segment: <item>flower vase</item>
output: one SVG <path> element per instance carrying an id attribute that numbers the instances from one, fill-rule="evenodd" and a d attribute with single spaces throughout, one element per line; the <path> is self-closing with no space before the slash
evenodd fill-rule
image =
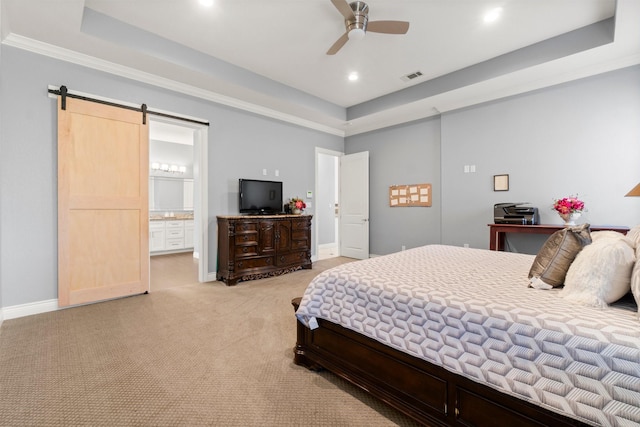
<path id="1" fill-rule="evenodd" d="M 293 214 L 298 215 L 302 214 L 302 210 L 297 208 L 293 208 L 292 212 Z"/>
<path id="2" fill-rule="evenodd" d="M 565 214 L 560 213 L 559 216 L 563 219 L 565 227 L 566 226 L 575 226 L 576 224 L 576 220 L 580 218 L 581 214 L 581 212 L 574 212 Z"/>

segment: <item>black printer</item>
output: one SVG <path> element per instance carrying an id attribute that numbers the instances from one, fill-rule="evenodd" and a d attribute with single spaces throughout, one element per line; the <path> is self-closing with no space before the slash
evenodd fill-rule
<path id="1" fill-rule="evenodd" d="M 497 224 L 525 224 L 529 225 L 534 224 L 539 224 L 539 216 L 537 207 L 525 206 L 526 202 L 521 202 L 519 203 L 499 203 L 494 205 L 494 222 Z"/>

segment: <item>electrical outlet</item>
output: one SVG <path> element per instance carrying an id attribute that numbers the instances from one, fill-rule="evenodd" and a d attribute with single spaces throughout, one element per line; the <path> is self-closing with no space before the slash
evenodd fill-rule
<path id="1" fill-rule="evenodd" d="M 402 245 L 401 248 L 402 251 L 405 251 L 406 250 L 406 246 L 404 245 Z"/>
<path id="2" fill-rule="evenodd" d="M 464 245 L 464 248 L 469 248 L 469 244 L 468 243 L 464 243 L 463 247 Z"/>

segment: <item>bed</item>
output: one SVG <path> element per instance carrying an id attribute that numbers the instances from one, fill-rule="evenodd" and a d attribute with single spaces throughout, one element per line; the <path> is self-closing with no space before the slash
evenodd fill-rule
<path id="1" fill-rule="evenodd" d="M 294 362 L 313 370 L 326 369 L 344 378 L 425 425 L 526 426 L 579 426 L 583 425 L 640 426 L 640 323 L 634 298 L 630 293 L 605 309 L 580 305 L 561 297 L 562 288 L 543 290 L 531 288 L 528 274 L 536 256 L 441 245 L 430 245 L 393 254 L 345 264 L 319 274 L 308 286 L 303 297 L 293 300 L 297 321 L 297 341 L 294 350 Z"/>

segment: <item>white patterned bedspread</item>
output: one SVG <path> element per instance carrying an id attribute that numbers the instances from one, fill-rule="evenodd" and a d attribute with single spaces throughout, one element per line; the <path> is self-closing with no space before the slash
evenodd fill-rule
<path id="1" fill-rule="evenodd" d="M 635 307 L 613 307 L 603 310 L 570 304 L 558 296 L 559 289 L 544 291 L 528 288 L 528 272 L 534 259 L 532 255 L 435 245 L 432 245 L 342 265 L 319 274 L 308 286 L 296 315 L 305 324 L 314 317 L 331 321 L 410 354 L 512 395 L 593 425 L 614 426 L 640 426 L 640 326 Z"/>

